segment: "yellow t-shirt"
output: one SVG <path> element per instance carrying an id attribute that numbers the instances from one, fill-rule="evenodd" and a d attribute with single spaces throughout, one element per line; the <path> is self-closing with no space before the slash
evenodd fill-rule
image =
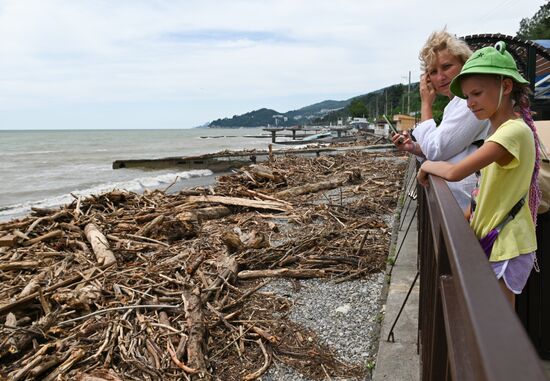
<path id="1" fill-rule="evenodd" d="M 524 196 L 526 202 L 514 219 L 505 225 L 494 244 L 489 261 L 500 261 L 513 258 L 521 254 L 533 252 L 537 249 L 535 230 L 528 204 L 528 194 L 535 161 L 535 147 L 533 134 L 529 127 L 520 119 L 504 122 L 486 141 L 496 142 L 507 150 L 513 157 L 512 161 L 505 166 L 501 166 L 494 162 L 482 169 L 476 209 L 470 225 L 479 239 L 484 236 L 501 222 L 502 222 L 512 208 Z"/>

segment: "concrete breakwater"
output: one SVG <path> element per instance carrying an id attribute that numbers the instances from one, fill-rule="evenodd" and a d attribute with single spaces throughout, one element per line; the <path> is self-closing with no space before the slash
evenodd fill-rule
<path id="1" fill-rule="evenodd" d="M 377 144 L 373 145 L 336 147 L 321 147 L 323 146 L 284 150 L 267 150 L 261 151 L 257 150 L 243 151 L 225 151 L 217 153 L 183 157 L 172 157 L 153 159 L 139 159 L 117 160 L 113 162 L 112 169 L 129 168 L 156 169 L 179 168 L 183 170 L 204 169 L 208 169 L 214 172 L 221 172 L 251 164 L 256 162 L 267 161 L 271 155 L 286 155 L 317 156 L 326 155 L 353 150 L 358 151 L 387 150 L 395 147 L 391 144 Z"/>

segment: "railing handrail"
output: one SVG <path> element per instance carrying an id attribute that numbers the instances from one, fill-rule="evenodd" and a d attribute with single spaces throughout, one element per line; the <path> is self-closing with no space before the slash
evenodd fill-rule
<path id="1" fill-rule="evenodd" d="M 541 363 L 517 316 L 502 292 L 484 253 L 445 181 L 435 176 L 430 176 L 428 188 L 419 193 L 419 245 L 421 284 L 420 316 L 421 350 L 431 352 L 422 354 L 422 380 L 463 379 L 488 380 L 546 380 Z"/>

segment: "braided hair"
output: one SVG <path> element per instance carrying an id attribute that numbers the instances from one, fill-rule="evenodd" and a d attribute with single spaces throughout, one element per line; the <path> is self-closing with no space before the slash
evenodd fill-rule
<path id="1" fill-rule="evenodd" d="M 535 145 L 535 164 L 530 186 L 529 191 L 529 206 L 534 224 L 536 227 L 537 217 L 537 211 L 540 203 L 541 195 L 537 179 L 538 177 L 540 165 L 540 146 L 537 131 L 531 114 L 529 96 L 531 92 L 528 85 L 518 83 L 513 80 L 514 87 L 511 95 L 516 111 L 519 112 L 526 124 L 529 126 L 533 133 Z"/>

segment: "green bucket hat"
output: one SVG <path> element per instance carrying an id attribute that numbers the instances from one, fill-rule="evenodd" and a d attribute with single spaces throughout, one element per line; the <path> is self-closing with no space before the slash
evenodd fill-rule
<path id="1" fill-rule="evenodd" d="M 453 94 L 461 98 L 465 98 L 460 85 L 461 78 L 469 74 L 489 74 L 500 75 L 511 78 L 518 83 L 526 84 L 530 83 L 519 74 L 515 61 L 510 53 L 506 49 L 506 45 L 503 41 L 499 41 L 492 47 L 485 47 L 478 50 L 468 59 L 462 68 L 461 72 L 453 79 L 450 85 L 450 89 Z"/>

